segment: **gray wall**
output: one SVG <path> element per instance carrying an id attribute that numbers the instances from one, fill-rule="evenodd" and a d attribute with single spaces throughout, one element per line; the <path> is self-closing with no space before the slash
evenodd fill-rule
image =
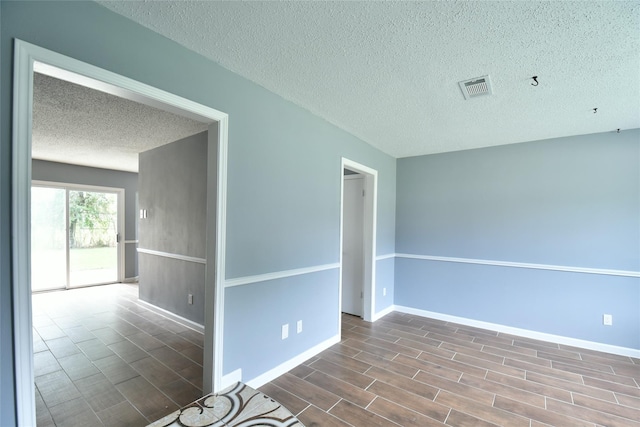
<path id="1" fill-rule="evenodd" d="M 139 154 L 139 208 L 147 210 L 147 219 L 139 219 L 139 248 L 181 256 L 206 259 L 205 241 L 207 220 L 207 132 L 198 134 Z M 199 324 L 204 324 L 204 284 L 205 264 L 170 258 L 139 252 L 139 298 Z M 187 294 L 193 294 L 193 304 L 188 304 Z"/>
<path id="2" fill-rule="evenodd" d="M 118 171 L 39 160 L 32 160 L 32 179 L 36 180 L 75 184 L 121 188 L 125 189 L 125 225 L 124 240 L 137 241 L 137 217 L 136 200 L 138 181 L 138 174 L 129 172 Z M 124 268 L 125 278 L 135 278 L 138 274 L 136 244 L 125 244 L 125 263 Z"/>
<path id="3" fill-rule="evenodd" d="M 396 252 L 402 254 L 498 261 L 638 272 L 640 268 L 640 129 L 554 139 L 398 160 Z M 630 277 L 447 262 L 399 257 L 395 267 L 395 303 L 399 305 L 579 339 L 631 348 L 640 349 L 640 278 Z M 613 314 L 613 326 L 602 326 L 603 313 Z"/>

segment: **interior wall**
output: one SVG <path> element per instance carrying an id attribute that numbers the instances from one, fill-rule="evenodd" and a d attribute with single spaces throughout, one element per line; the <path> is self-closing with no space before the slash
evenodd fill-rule
<path id="1" fill-rule="evenodd" d="M 382 256 L 395 253 L 395 219 L 396 161 L 353 136 L 284 99 L 177 44 L 92 2 L 45 2 L 1 2 L 0 75 L 12 76 L 13 39 L 18 38 L 167 91 L 229 114 L 226 280 L 250 280 L 250 284 L 227 287 L 225 294 L 224 375 L 241 367 L 244 381 L 250 380 L 338 334 L 339 271 L 337 267 L 323 271 L 269 280 L 254 275 L 281 275 L 295 269 L 339 264 L 341 157 L 345 157 L 378 171 L 377 254 Z M 2 349 L 2 406 L 13 408 L 11 317 L 11 276 L 8 267 L 11 261 L 10 217 L 11 207 L 11 78 L 1 80 L 1 117 L 0 208 L 2 240 L 0 302 Z M 389 278 L 389 258 L 377 263 L 377 307 L 389 307 L 393 302 L 389 294 L 382 298 L 380 282 Z M 303 318 L 305 331 L 280 340 L 282 321 L 299 321 L 301 304 L 309 308 Z M 271 298 L 261 311 L 251 311 L 255 301 L 241 286 L 255 287 Z M 271 350 L 257 367 L 248 356 L 263 353 L 265 339 Z M 242 325 L 233 321 L 243 318 Z"/>
<path id="2" fill-rule="evenodd" d="M 147 217 L 139 220 L 139 298 L 199 324 L 204 325 L 204 294 L 205 262 L 188 261 L 184 257 L 206 260 L 207 192 L 207 132 L 203 132 L 139 154 L 139 208 L 147 212 Z M 193 295 L 193 303 L 189 305 L 188 294 Z M 156 254 L 144 253 L 149 249 Z"/>
<path id="3" fill-rule="evenodd" d="M 396 252 L 413 256 L 430 256 L 557 266 L 559 271 L 419 259 L 400 255 L 396 260 L 395 282 L 395 304 L 404 306 L 546 333 L 635 349 L 640 349 L 640 278 L 566 271 L 566 267 L 639 272 L 640 266 L 640 129 L 612 132 L 402 159 L 398 160 Z M 613 326 L 603 326 L 602 315 L 613 314 Z"/>
<path id="4" fill-rule="evenodd" d="M 32 179 L 44 181 L 120 188 L 125 190 L 124 200 L 125 206 L 125 231 L 123 237 L 125 241 L 137 241 L 137 220 L 136 199 L 138 183 L 138 174 L 134 173 L 89 167 L 39 160 L 32 160 Z M 138 262 L 135 243 L 125 244 L 125 263 L 124 267 L 125 279 L 135 279 L 138 275 Z"/>

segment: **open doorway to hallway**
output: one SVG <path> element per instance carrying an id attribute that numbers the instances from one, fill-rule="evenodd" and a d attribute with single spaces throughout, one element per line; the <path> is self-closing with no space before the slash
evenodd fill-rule
<path id="1" fill-rule="evenodd" d="M 125 192 L 139 194 L 141 185 L 119 189 L 105 186 L 137 175 L 139 149 L 153 150 L 179 137 L 176 147 L 194 131 L 206 146 L 208 125 L 187 120 L 69 82 L 35 73 L 34 80 L 33 158 L 31 196 L 31 270 L 34 381 L 37 425 L 65 424 L 70 416 L 86 425 L 116 424 L 145 425 L 203 395 L 203 321 L 198 332 L 139 305 L 139 285 L 103 286 L 81 291 L 72 289 L 124 281 L 124 236 L 139 242 L 136 206 L 127 206 L 128 226 L 125 231 Z M 145 270 L 146 288 L 164 286 L 152 272 Z M 148 124 L 157 122 L 158 116 L 174 125 L 163 134 L 156 125 L 151 130 Z M 136 252 L 128 254 L 129 271 L 136 271 Z M 128 151 L 135 156 L 135 164 L 129 165 L 121 151 Z M 144 190 L 159 193 L 169 190 L 156 184 Z M 56 150 L 66 151 L 67 162 L 60 162 Z M 134 142 L 127 146 L 130 139 L 150 141 L 151 147 Z M 206 189 L 206 154 L 202 183 Z M 195 304 L 204 307 L 202 291 Z M 110 158 L 119 159 L 123 164 L 113 166 Z M 204 288 L 204 273 L 196 286 Z M 183 286 L 179 279 L 171 284 L 173 288 Z M 93 143 L 97 138 L 102 145 L 99 150 Z M 105 129 L 115 124 L 119 126 L 118 130 Z M 128 252 L 136 251 L 136 243 Z M 123 110 L 131 117 L 122 117 Z"/>
<path id="2" fill-rule="evenodd" d="M 372 321 L 375 311 L 375 273 L 377 198 L 377 171 L 364 165 L 342 157 L 341 166 L 341 233 L 340 237 L 341 261 L 340 311 L 339 316 L 344 312 L 361 317 L 366 321 Z"/>
<path id="3" fill-rule="evenodd" d="M 224 230 L 224 205 L 217 202 L 225 195 L 225 191 L 218 191 L 218 185 L 226 191 L 226 170 L 220 171 L 218 161 L 226 168 L 227 116 L 220 112 L 58 54 L 17 40 L 15 49 L 13 153 L 14 176 L 13 183 L 13 285 L 14 305 L 13 318 L 15 342 L 14 347 L 17 415 L 20 425 L 36 425 L 36 391 L 55 389 L 68 385 L 70 377 L 66 374 L 53 383 L 34 381 L 37 366 L 34 361 L 35 346 L 43 344 L 53 356 L 53 346 L 61 357 L 71 356 L 59 351 L 59 347 L 67 347 L 68 342 L 53 342 L 59 338 L 43 332 L 48 340 L 32 329 L 37 322 L 32 316 L 32 303 L 30 269 L 31 254 L 30 237 L 30 200 L 32 160 L 32 130 L 33 90 L 34 70 L 58 78 L 132 100 L 174 114 L 183 113 L 184 117 L 202 121 L 209 132 L 207 142 L 215 153 L 222 152 L 220 156 L 207 157 L 207 162 L 213 164 L 211 171 L 213 177 L 207 176 L 207 207 L 211 223 L 206 232 L 207 253 L 211 254 L 210 264 L 205 275 L 206 289 L 204 300 L 207 313 L 203 329 L 211 331 L 202 338 L 201 355 L 201 379 L 203 391 L 210 390 L 220 379 L 222 347 L 213 345 L 221 336 L 218 331 L 222 329 L 221 320 L 215 328 L 214 322 L 222 318 L 214 308 L 214 302 L 222 304 L 220 278 L 224 276 L 224 268 L 218 268 L 220 249 L 224 250 L 224 240 L 216 230 Z M 112 332 L 106 332 L 103 337 L 108 340 Z M 81 355 L 88 359 L 89 354 L 81 350 Z M 117 358 L 124 360 L 116 351 L 112 350 Z M 99 338 L 94 336 L 103 345 L 108 345 Z M 140 376 L 150 383 L 147 376 Z M 75 292 L 70 290 L 59 294 Z M 49 326 L 61 327 L 57 324 Z"/>
<path id="4" fill-rule="evenodd" d="M 360 317 L 364 314 L 364 277 L 365 273 L 364 264 L 364 200 L 365 196 L 364 183 L 364 176 L 348 169 L 344 169 L 343 186 L 343 239 L 342 262 L 342 312 Z"/>

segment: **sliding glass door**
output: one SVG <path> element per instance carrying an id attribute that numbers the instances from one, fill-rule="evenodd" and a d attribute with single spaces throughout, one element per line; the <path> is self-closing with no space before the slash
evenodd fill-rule
<path id="1" fill-rule="evenodd" d="M 113 191 L 99 190 L 87 187 L 51 187 L 44 185 L 33 185 L 32 190 L 31 215 L 31 255 L 32 291 L 39 291 L 118 282 L 119 278 L 120 243 L 119 222 L 119 201 L 121 194 L 117 189 Z"/>
<path id="2" fill-rule="evenodd" d="M 31 192 L 31 275 L 32 291 L 39 291 L 65 288 L 67 284 L 67 249 L 66 226 L 66 190 L 58 188 L 37 187 L 33 186 Z"/>
<path id="3" fill-rule="evenodd" d="M 117 246 L 118 240 L 117 219 L 117 195 L 113 193 L 81 191 L 69 191 L 69 283 L 70 287 L 104 283 L 115 283 L 118 278 L 118 255 Z"/>

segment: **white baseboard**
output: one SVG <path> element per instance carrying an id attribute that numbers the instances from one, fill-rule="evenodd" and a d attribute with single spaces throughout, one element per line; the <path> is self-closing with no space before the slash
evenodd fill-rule
<path id="1" fill-rule="evenodd" d="M 412 314 L 424 317 L 476 327 L 538 340 L 603 352 L 636 358 L 640 358 L 640 349 L 635 349 L 567 337 L 524 329 L 466 318 L 402 306 L 394 306 L 395 311 L 403 313 Z"/>
<path id="2" fill-rule="evenodd" d="M 255 389 L 256 389 L 278 377 L 289 371 L 302 363 L 308 359 L 316 355 L 334 345 L 340 342 L 340 335 L 336 335 L 315 346 L 291 359 L 264 373 L 246 382 L 247 385 Z"/>
<path id="3" fill-rule="evenodd" d="M 372 320 L 374 322 L 380 319 L 388 314 L 393 312 L 396 311 L 395 306 L 392 304 L 386 308 L 374 314 Z"/>
<path id="4" fill-rule="evenodd" d="M 178 315 L 171 312 L 167 310 L 145 301 L 138 299 L 138 304 L 142 307 L 161 315 L 182 325 L 186 327 L 194 330 L 201 333 L 204 333 L 204 326 Z"/>
<path id="5" fill-rule="evenodd" d="M 242 382 L 242 369 L 239 368 L 232 372 L 226 375 L 224 375 L 220 383 L 220 391 L 225 389 L 238 382 Z"/>

